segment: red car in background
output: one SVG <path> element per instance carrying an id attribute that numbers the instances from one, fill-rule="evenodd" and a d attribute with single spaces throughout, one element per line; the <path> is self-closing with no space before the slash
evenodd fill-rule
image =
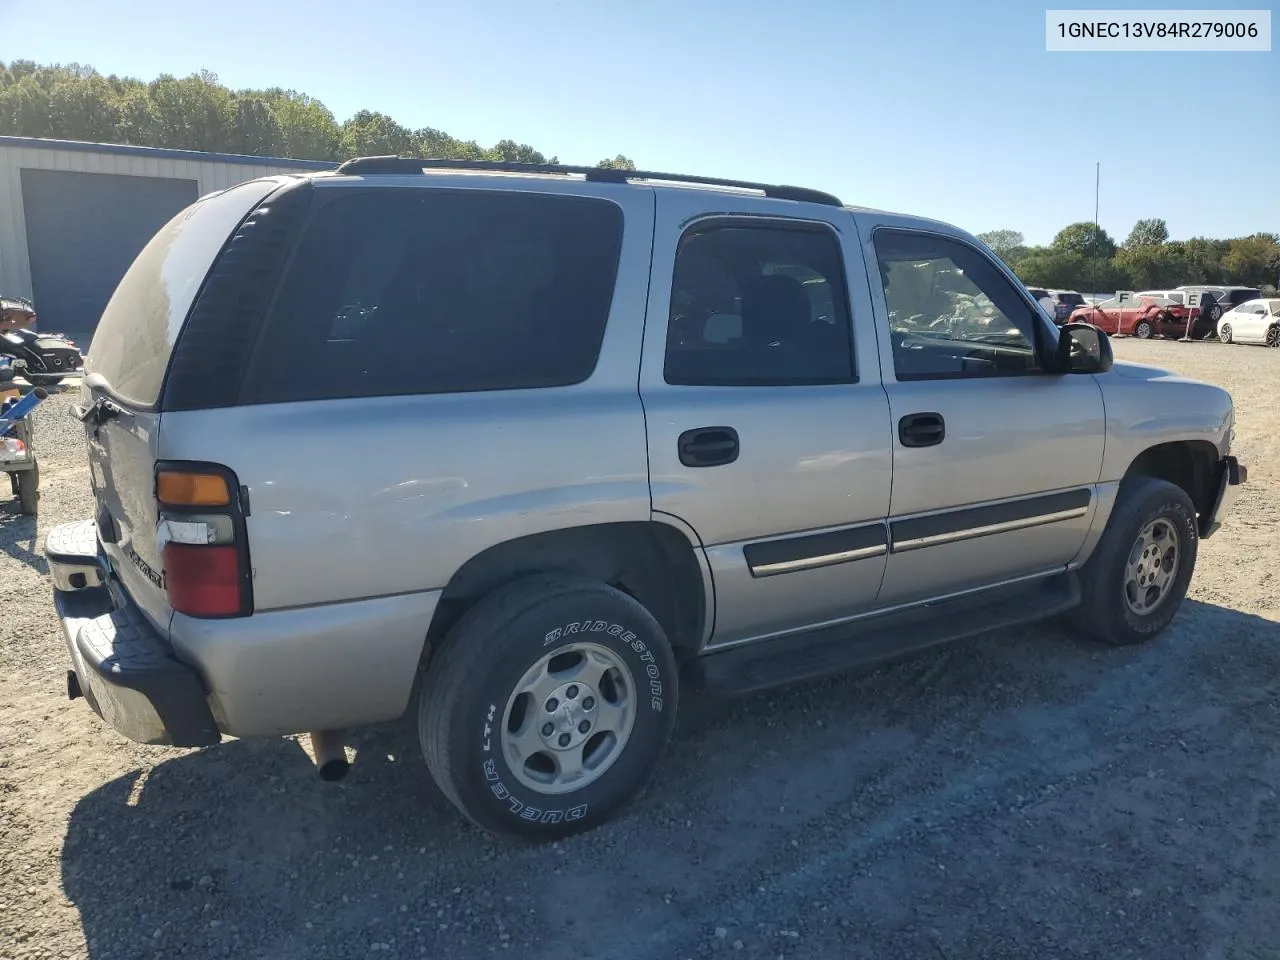
<path id="1" fill-rule="evenodd" d="M 1071 313 L 1069 321 L 1092 324 L 1112 336 L 1133 336 L 1143 339 L 1159 336 L 1179 338 L 1187 333 L 1188 312 L 1191 318 L 1193 336 L 1197 331 L 1200 312 L 1198 308 L 1191 309 L 1166 298 L 1143 296 L 1134 298 L 1121 308 L 1114 297 L 1089 306 L 1079 307 Z"/>

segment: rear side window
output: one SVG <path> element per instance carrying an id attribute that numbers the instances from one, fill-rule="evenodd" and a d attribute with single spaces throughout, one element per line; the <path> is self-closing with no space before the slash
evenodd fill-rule
<path id="1" fill-rule="evenodd" d="M 227 239 L 250 211 L 281 184 L 270 180 L 249 182 L 200 200 L 175 216 L 149 241 L 126 272 L 104 310 L 86 357 L 86 373 L 101 375 L 116 395 L 146 408 L 156 403 L 175 342 L 200 286 Z"/>
<path id="2" fill-rule="evenodd" d="M 701 386 L 777 386 L 845 383 L 854 381 L 849 312 L 839 242 L 829 229 L 807 225 L 747 226 L 730 224 L 699 227 L 682 238 L 676 257 L 663 378 L 670 384 Z"/>
<path id="3" fill-rule="evenodd" d="M 595 368 L 612 300 L 624 220 L 616 204 L 598 199 L 508 192 L 362 189 L 334 196 L 315 211 L 282 284 L 246 377 L 241 402 L 258 403 L 565 386 L 586 380 Z"/>

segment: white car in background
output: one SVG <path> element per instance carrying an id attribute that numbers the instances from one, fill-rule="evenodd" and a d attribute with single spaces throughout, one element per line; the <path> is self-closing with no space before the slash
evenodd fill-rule
<path id="1" fill-rule="evenodd" d="M 1257 343 L 1272 347 L 1280 347 L 1280 298 L 1250 300 L 1222 314 L 1217 325 L 1218 338 L 1223 342 Z"/>

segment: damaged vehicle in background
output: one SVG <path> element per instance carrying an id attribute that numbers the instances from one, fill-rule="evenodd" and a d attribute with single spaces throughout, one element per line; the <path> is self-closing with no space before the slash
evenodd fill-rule
<path id="1" fill-rule="evenodd" d="M 1115 296 L 1094 304 L 1078 308 L 1071 313 L 1069 322 L 1090 324 L 1113 336 L 1132 336 L 1142 340 L 1157 336 L 1179 338 L 1186 332 L 1188 317 L 1192 319 L 1193 330 L 1201 313 L 1165 297 L 1137 295 L 1122 306 Z"/>

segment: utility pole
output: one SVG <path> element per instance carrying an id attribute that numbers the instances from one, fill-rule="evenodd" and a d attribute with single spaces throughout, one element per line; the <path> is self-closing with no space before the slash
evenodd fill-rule
<path id="1" fill-rule="evenodd" d="M 1095 188 L 1095 239 L 1097 235 L 1099 227 L 1099 206 L 1100 184 L 1100 161 L 1096 161 Z"/>

